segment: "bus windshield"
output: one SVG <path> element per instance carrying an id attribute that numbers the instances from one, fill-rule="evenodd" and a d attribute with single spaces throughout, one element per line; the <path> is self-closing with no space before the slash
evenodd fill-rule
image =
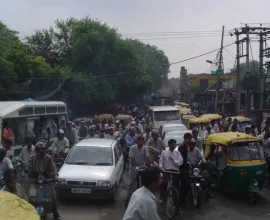
<path id="1" fill-rule="evenodd" d="M 257 160 L 264 159 L 264 155 L 261 143 L 259 142 L 234 142 L 236 143 L 232 143 L 230 147 L 230 159 L 233 160 L 247 161 L 248 160 Z"/>
<path id="2" fill-rule="evenodd" d="M 176 120 L 180 120 L 179 111 L 155 111 L 154 114 L 154 120 L 157 121 L 163 121 Z"/>

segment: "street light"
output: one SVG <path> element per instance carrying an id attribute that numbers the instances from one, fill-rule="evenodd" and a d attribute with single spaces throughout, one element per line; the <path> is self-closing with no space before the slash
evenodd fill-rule
<path id="1" fill-rule="evenodd" d="M 206 60 L 207 63 L 213 64 L 213 62 L 209 60 Z"/>

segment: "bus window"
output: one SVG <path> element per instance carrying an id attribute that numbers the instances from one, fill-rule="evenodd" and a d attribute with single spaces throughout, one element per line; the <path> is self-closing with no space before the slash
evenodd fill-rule
<path id="1" fill-rule="evenodd" d="M 27 107 L 25 108 L 24 108 L 20 110 L 19 111 L 19 115 L 33 115 L 33 107 Z"/>
<path id="2" fill-rule="evenodd" d="M 49 114 L 53 113 L 57 113 L 57 107 L 46 107 L 46 113 L 51 113 Z"/>

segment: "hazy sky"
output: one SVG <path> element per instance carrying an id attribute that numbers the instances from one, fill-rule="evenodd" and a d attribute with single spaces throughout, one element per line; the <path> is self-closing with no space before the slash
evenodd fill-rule
<path id="1" fill-rule="evenodd" d="M 52 25 L 55 19 L 61 18 L 63 19 L 72 16 L 76 18 L 81 18 L 87 15 L 94 18 L 98 18 L 112 26 L 116 27 L 124 37 L 134 37 L 134 33 L 141 33 L 136 37 L 144 42 L 155 45 L 164 51 L 168 57 L 170 62 L 178 61 L 204 53 L 220 47 L 221 34 L 222 24 L 227 31 L 237 27 L 241 27 L 240 23 L 265 23 L 269 22 L 269 16 L 270 0 L 260 0 L 256 1 L 252 0 L 193 0 L 188 1 L 178 0 L 69 0 L 14 0 L 8 1 L 0 0 L 0 20 L 6 24 L 9 28 L 19 31 L 22 37 L 29 35 L 36 29 L 47 28 Z M 209 72 L 212 67 L 205 60 L 215 60 L 216 52 L 204 57 L 171 66 L 171 72 L 170 77 L 179 77 L 180 66 L 185 66 L 190 73 L 194 73 Z M 234 45 L 227 48 L 224 52 L 224 59 L 225 71 L 234 65 L 236 47 Z M 225 36 L 224 45 L 234 42 L 235 37 Z M 254 44 L 253 49 L 254 59 L 258 57 L 257 45 Z M 148 37 L 145 33 L 151 33 Z M 161 35 L 160 32 L 166 32 Z M 168 32 L 177 32 L 172 34 Z"/>

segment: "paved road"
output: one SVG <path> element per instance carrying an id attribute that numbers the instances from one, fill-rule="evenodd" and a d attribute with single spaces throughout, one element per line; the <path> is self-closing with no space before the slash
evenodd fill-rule
<path id="1" fill-rule="evenodd" d="M 229 220 L 266 220 L 270 220 L 270 191 L 264 190 L 261 201 L 256 205 L 248 205 L 247 202 L 242 199 L 235 197 L 228 196 L 216 194 L 216 198 L 211 200 L 208 204 L 203 205 L 199 210 L 189 209 L 191 210 L 185 210 L 183 218 L 191 220 L 208 220 L 212 219 Z M 105 204 L 101 201 L 89 201 L 87 202 L 71 201 L 59 204 L 60 212 L 64 220 L 121 220 L 123 215 L 123 207 L 126 191 L 125 189 L 126 177 L 125 177 L 120 189 L 119 192 L 118 200 L 115 205 L 111 205 Z"/>

